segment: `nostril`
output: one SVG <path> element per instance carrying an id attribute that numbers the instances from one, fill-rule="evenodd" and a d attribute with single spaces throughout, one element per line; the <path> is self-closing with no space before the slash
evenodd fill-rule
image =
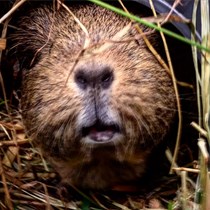
<path id="1" fill-rule="evenodd" d="M 114 78 L 113 73 L 113 72 L 109 70 L 105 70 L 103 74 L 102 72 L 101 81 L 101 83 L 103 88 L 108 88 L 111 84 Z"/>
<path id="2" fill-rule="evenodd" d="M 74 79 L 79 88 L 80 88 L 83 90 L 87 89 L 88 87 L 91 88 L 99 88 L 101 87 L 103 89 L 109 88 L 109 87 L 112 83 L 114 78 L 113 71 L 112 69 L 108 67 L 104 67 L 94 68 L 90 66 L 89 68 L 88 66 L 85 68 L 80 68 L 76 70 Z"/>
<path id="3" fill-rule="evenodd" d="M 86 89 L 88 84 L 87 78 L 86 77 L 84 73 L 80 71 L 75 75 L 75 81 L 78 86 L 83 89 Z"/>
<path id="4" fill-rule="evenodd" d="M 112 76 L 111 73 L 106 73 L 106 74 L 102 76 L 101 81 L 107 83 L 105 82 L 109 82 L 110 81 Z"/>

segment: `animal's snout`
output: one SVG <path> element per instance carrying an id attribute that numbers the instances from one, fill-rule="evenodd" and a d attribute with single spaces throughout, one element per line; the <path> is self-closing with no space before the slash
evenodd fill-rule
<path id="1" fill-rule="evenodd" d="M 112 103 L 112 95 L 110 90 L 114 80 L 114 73 L 113 69 L 108 65 L 104 65 L 99 62 L 98 63 L 94 62 L 90 63 L 86 62 L 85 64 L 77 66 L 74 73 L 74 82 L 80 89 L 79 93 L 81 98 L 82 104 L 81 112 L 79 114 L 77 123 L 80 128 L 82 138 L 82 142 L 88 145 L 90 143 L 91 147 L 103 144 L 103 145 L 110 144 L 112 145 L 121 140 L 122 136 L 119 119 L 115 110 L 113 110 Z"/>
<path id="2" fill-rule="evenodd" d="M 82 67 L 78 68 L 75 74 L 75 78 L 74 79 L 76 83 L 79 87 L 80 89 L 85 90 L 89 88 L 95 88 L 106 89 L 110 87 L 114 79 L 114 76 L 113 71 L 110 67 L 106 66 L 102 66 L 94 67 L 90 65 L 89 66 L 87 65 L 86 67 Z"/>

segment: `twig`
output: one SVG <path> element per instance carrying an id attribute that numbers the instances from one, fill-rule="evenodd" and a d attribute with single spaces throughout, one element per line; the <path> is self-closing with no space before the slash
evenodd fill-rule
<path id="1" fill-rule="evenodd" d="M 13 7 L 1 18 L 0 19 L 0 24 L 12 15 L 14 11 L 15 12 L 17 9 L 18 8 L 23 4 L 23 3 L 27 1 L 28 0 L 22 0 L 20 1 Z"/>
<path id="2" fill-rule="evenodd" d="M 202 128 L 195 122 L 193 122 L 192 121 L 191 126 L 197 130 L 201 135 L 207 138 L 207 132 Z"/>
<path id="3" fill-rule="evenodd" d="M 25 140 L 14 140 L 4 141 L 0 141 L 0 147 L 7 146 L 13 146 L 22 145 L 28 143 L 29 143 L 31 142 L 27 139 L 23 139 Z"/>

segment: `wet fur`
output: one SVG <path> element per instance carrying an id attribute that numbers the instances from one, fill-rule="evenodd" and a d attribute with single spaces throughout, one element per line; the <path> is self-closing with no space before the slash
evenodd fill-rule
<path id="1" fill-rule="evenodd" d="M 41 148 L 44 154 L 62 177 L 64 182 L 73 184 L 85 188 L 105 189 L 114 185 L 141 178 L 145 173 L 148 159 L 154 147 L 162 141 L 169 130 L 174 118 L 176 107 L 175 97 L 171 78 L 146 47 L 142 39 L 113 44 L 101 53 L 91 54 L 94 48 L 84 51 L 89 57 L 81 57 L 73 68 L 87 38 L 83 31 L 70 14 L 63 8 L 57 11 L 47 7 L 43 7 L 30 13 L 29 17 L 24 17 L 21 22 L 20 27 L 13 38 L 16 42 L 15 47 L 23 65 L 24 78 L 23 79 L 21 104 L 24 123 L 28 133 L 36 144 Z M 71 10 L 87 28 L 91 41 L 89 46 L 109 40 L 119 31 L 128 25 L 130 21 L 112 12 L 93 5 L 78 5 L 70 7 Z M 81 134 L 82 127 L 91 125 L 98 120 L 108 123 L 115 123 L 119 125 L 120 131 L 117 141 L 105 146 L 89 144 L 84 140 Z M 82 68 L 92 74 L 97 74 L 98 69 L 104 66 L 108 66 L 113 72 L 114 78 L 111 86 L 107 89 L 95 88 L 94 92 L 81 90 L 75 82 L 75 73 Z M 121 39 L 134 38 L 137 33 L 134 28 Z M 154 43 L 157 35 L 153 33 L 148 36 Z"/>

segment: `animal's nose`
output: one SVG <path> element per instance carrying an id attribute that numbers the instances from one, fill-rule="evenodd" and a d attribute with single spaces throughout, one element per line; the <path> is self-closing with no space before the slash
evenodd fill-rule
<path id="1" fill-rule="evenodd" d="M 110 87 L 114 79 L 114 76 L 113 71 L 111 68 L 102 66 L 104 67 L 94 68 L 83 68 L 77 69 L 75 74 L 75 78 L 74 78 L 76 83 L 80 88 L 84 90 L 88 88 L 88 87 L 92 88 L 96 88 L 101 87 L 102 89 L 106 89 Z"/>

